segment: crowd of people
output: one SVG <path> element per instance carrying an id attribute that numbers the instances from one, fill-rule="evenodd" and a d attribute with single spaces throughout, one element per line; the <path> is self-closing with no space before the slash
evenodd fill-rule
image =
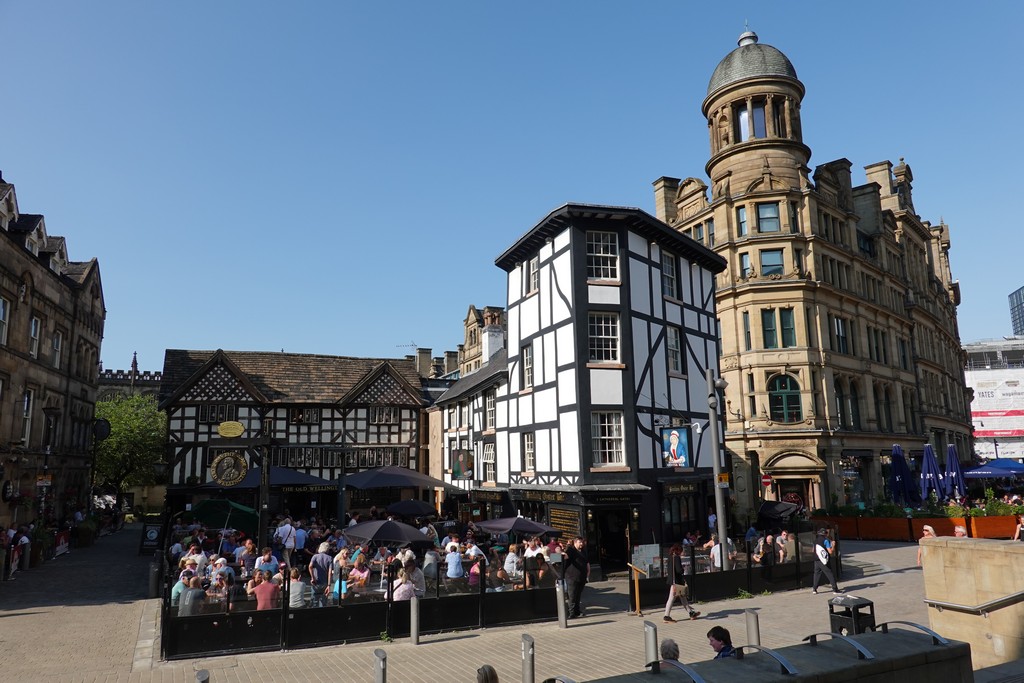
<path id="1" fill-rule="evenodd" d="M 419 545 L 353 542 L 344 531 L 365 519 L 357 512 L 343 525 L 331 526 L 315 516 L 307 519 L 278 518 L 271 542 L 262 546 L 235 529 L 208 530 L 199 519 L 174 525 L 167 558 L 174 569 L 170 600 L 179 617 L 228 609 L 274 609 L 286 595 L 290 608 L 323 607 L 351 600 L 407 600 L 416 597 L 469 592 L 519 590 L 554 586 L 556 581 L 565 580 L 571 617 L 582 615 L 581 594 L 590 573 L 580 537 L 565 545 L 558 537 L 517 539 L 483 533 L 471 523 L 463 524 L 450 517 L 434 523 L 413 520 L 430 542 Z M 372 508 L 364 517 L 385 518 Z"/>

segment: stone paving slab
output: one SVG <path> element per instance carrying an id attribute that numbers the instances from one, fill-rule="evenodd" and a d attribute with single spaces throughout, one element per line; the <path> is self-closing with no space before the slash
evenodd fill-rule
<path id="1" fill-rule="evenodd" d="M 583 596 L 587 617 L 570 621 L 567 629 L 550 623 L 421 636 L 419 646 L 404 638 L 392 643 L 372 642 L 310 649 L 166 662 L 158 661 L 158 601 L 145 599 L 149 558 L 135 556 L 140 526 L 100 539 L 97 545 L 44 564 L 41 568 L 18 573 L 16 581 L 0 583 L 0 670 L 5 680 L 50 680 L 80 682 L 191 683 L 197 670 L 209 669 L 212 682 L 273 681 L 373 681 L 376 648 L 387 652 L 388 681 L 402 683 L 474 681 L 476 668 L 487 662 L 496 668 L 502 681 L 521 681 L 521 645 L 524 632 L 535 638 L 535 681 L 561 674 L 580 682 L 640 671 L 644 666 L 644 620 L 657 624 L 659 638 L 674 637 L 685 663 L 712 659 L 705 634 L 714 624 L 728 627 L 736 644 L 748 642 L 745 630 L 746 609 L 758 611 L 762 646 L 777 647 L 794 644 L 810 633 L 829 630 L 828 593 L 813 595 L 807 589 L 699 604 L 704 615 L 699 620 L 662 624 L 660 608 L 648 611 L 643 618 L 628 614 L 626 581 L 617 580 L 594 583 Z M 874 601 L 877 621 L 903 619 L 928 625 L 920 570 L 916 567 L 916 545 L 846 541 L 845 546 L 845 578 L 841 583 L 848 592 Z M 677 607 L 672 614 L 678 617 L 684 613 Z"/>

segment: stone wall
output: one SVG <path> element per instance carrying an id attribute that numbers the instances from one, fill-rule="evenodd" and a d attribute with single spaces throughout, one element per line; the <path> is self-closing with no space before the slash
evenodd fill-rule
<path id="1" fill-rule="evenodd" d="M 926 599 L 970 606 L 976 606 L 1024 590 L 1024 543 L 1011 541 L 946 537 L 921 540 Z M 930 628 L 948 638 L 954 638 L 970 643 L 975 669 L 984 668 L 1024 657 L 1024 602 L 991 612 L 988 617 L 932 608 L 929 612 Z"/>

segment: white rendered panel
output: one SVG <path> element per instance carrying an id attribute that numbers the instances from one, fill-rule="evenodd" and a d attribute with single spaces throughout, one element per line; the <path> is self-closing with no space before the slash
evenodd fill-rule
<path id="1" fill-rule="evenodd" d="M 591 399 L 593 405 L 621 405 L 623 401 L 623 370 L 590 369 Z"/>
<path id="2" fill-rule="evenodd" d="M 543 375 L 545 383 L 552 380 L 556 375 L 557 359 L 558 361 L 556 334 L 549 332 L 542 337 L 543 342 L 544 352 L 542 355 L 544 365 L 543 368 Z"/>
<path id="3" fill-rule="evenodd" d="M 553 455 L 550 448 L 550 430 L 544 429 L 535 431 L 535 444 L 534 448 L 535 464 L 535 472 L 550 472 L 554 468 L 553 461 Z"/>
<path id="4" fill-rule="evenodd" d="M 648 316 L 651 312 L 651 278 L 656 275 L 656 271 L 650 268 L 644 263 L 631 259 L 629 259 L 629 280 L 631 289 L 630 294 L 630 303 L 631 309 Z"/>
<path id="5" fill-rule="evenodd" d="M 682 321 L 683 311 L 682 307 L 675 303 L 667 301 L 664 304 L 664 319 L 670 324 L 678 326 L 684 326 Z"/>
<path id="6" fill-rule="evenodd" d="M 507 403 L 508 409 L 508 419 L 510 425 L 516 425 L 520 424 L 519 415 L 519 398 L 515 396 L 512 396 Z"/>
<path id="7" fill-rule="evenodd" d="M 519 338 L 524 338 L 536 333 L 539 328 L 539 313 L 538 311 L 540 298 L 539 294 L 525 299 L 521 303 L 518 307 L 519 315 Z"/>
<path id="8" fill-rule="evenodd" d="M 618 305 L 620 302 L 620 286 L 588 285 L 588 301 L 592 304 L 611 304 Z"/>
<path id="9" fill-rule="evenodd" d="M 533 423 L 542 423 L 555 421 L 558 415 L 556 402 L 557 398 L 557 393 L 555 389 L 546 389 L 535 393 L 534 398 L 534 408 Z"/>
<path id="10" fill-rule="evenodd" d="M 627 246 L 628 250 L 643 257 L 647 257 L 651 249 L 651 245 L 647 238 L 640 235 L 634 232 L 627 232 Z"/>
<path id="11" fill-rule="evenodd" d="M 558 394 L 558 402 L 559 406 L 563 407 L 572 405 L 576 403 L 576 369 L 574 367 L 559 372 L 557 376 Z"/>
<path id="12" fill-rule="evenodd" d="M 540 327 L 547 328 L 551 326 L 553 301 L 552 303 L 549 291 L 550 287 L 546 286 L 546 277 L 550 270 L 547 266 L 541 266 L 539 275 L 540 281 L 539 292 L 533 297 L 538 300 L 540 320 Z"/>
<path id="13" fill-rule="evenodd" d="M 556 339 L 556 360 L 558 366 L 564 366 L 576 362 L 575 349 L 574 326 L 570 325 L 565 325 L 556 329 L 555 333 Z"/>
<path id="14" fill-rule="evenodd" d="M 552 262 L 551 280 L 546 293 L 551 302 L 552 308 L 551 318 L 553 322 L 571 319 L 573 302 L 573 282 L 571 264 L 571 257 L 569 252 L 564 252 Z"/>
<path id="15" fill-rule="evenodd" d="M 581 467 L 581 455 L 579 451 L 579 445 L 581 438 L 579 434 L 579 420 L 576 412 L 562 414 L 557 437 L 560 449 L 558 460 L 558 468 L 565 471 L 579 471 Z M 589 435 L 585 435 L 585 440 L 589 441 Z"/>
<path id="16" fill-rule="evenodd" d="M 506 315 L 509 356 L 516 355 L 521 345 L 520 341 L 521 337 L 519 324 L 520 312 L 519 305 L 509 307 Z"/>
<path id="17" fill-rule="evenodd" d="M 520 397 L 518 401 L 518 425 L 522 426 L 531 424 L 534 420 L 533 415 L 533 393 Z"/>
<path id="18" fill-rule="evenodd" d="M 637 430 L 636 441 L 638 445 L 638 460 L 640 469 L 651 469 L 660 465 L 660 459 L 657 448 L 660 444 L 657 443 L 656 439 L 649 436 L 650 432 L 659 433 L 652 429 L 652 415 L 645 413 L 641 413 L 636 415 L 637 425 Z M 647 433 L 643 432 L 647 429 Z"/>

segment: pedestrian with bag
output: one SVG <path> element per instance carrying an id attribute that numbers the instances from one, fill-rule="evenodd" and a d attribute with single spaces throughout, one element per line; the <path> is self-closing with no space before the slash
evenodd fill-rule
<path id="1" fill-rule="evenodd" d="M 816 559 L 813 576 L 812 587 L 812 593 L 817 594 L 818 592 L 817 588 L 819 584 L 822 573 L 831 584 L 833 593 L 839 594 L 843 592 L 838 586 L 835 578 L 829 566 L 829 562 L 835 550 L 835 544 L 828 536 L 828 530 L 824 528 L 820 528 L 817 532 L 814 549 Z"/>
<path id="2" fill-rule="evenodd" d="M 692 608 L 687 598 L 688 586 L 685 580 L 685 574 L 681 556 L 683 550 L 681 545 L 677 543 L 669 549 L 669 564 L 667 577 L 669 585 L 669 594 L 663 619 L 667 623 L 673 623 L 677 621 L 671 617 L 671 612 L 677 598 L 687 611 L 691 620 L 698 618 L 700 613 Z"/>
<path id="3" fill-rule="evenodd" d="M 582 592 L 589 579 L 590 565 L 584 550 L 584 539 L 580 536 L 576 536 L 566 549 L 566 555 L 564 561 L 564 573 L 569 602 L 569 609 L 568 618 L 584 617 L 581 605 Z"/>

